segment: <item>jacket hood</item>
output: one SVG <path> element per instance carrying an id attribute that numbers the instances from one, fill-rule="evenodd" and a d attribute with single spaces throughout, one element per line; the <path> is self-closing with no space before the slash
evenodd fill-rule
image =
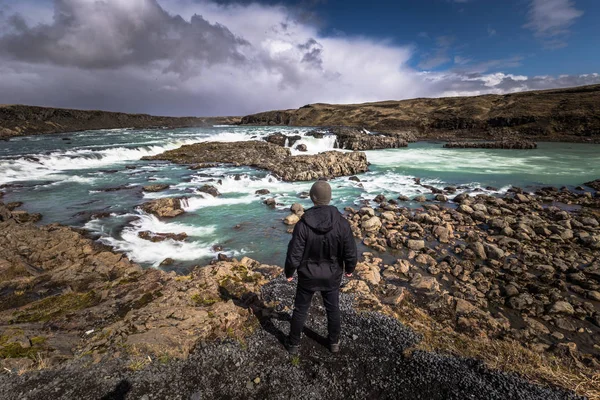
<path id="1" fill-rule="evenodd" d="M 311 229 L 319 233 L 326 233 L 332 230 L 338 222 L 341 215 L 336 207 L 327 205 L 328 206 L 316 206 L 306 210 L 302 218 Z"/>

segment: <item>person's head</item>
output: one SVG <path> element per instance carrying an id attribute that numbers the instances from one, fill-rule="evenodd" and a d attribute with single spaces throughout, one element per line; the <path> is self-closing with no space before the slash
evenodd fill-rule
<path id="1" fill-rule="evenodd" d="M 313 184 L 310 190 L 310 197 L 313 202 L 315 206 L 323 206 L 329 204 L 332 196 L 331 187 L 327 182 L 323 180 L 319 180 Z"/>

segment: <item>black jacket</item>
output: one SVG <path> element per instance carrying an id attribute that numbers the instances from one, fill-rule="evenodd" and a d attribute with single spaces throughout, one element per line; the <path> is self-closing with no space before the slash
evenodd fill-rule
<path id="1" fill-rule="evenodd" d="M 285 265 L 285 273 L 287 278 L 292 277 L 297 269 L 298 273 L 299 285 L 311 291 L 327 291 L 339 288 L 344 272 L 349 274 L 354 271 L 357 261 L 357 248 L 349 223 L 340 213 L 336 207 L 330 206 L 316 206 L 307 210 L 294 229 L 292 238 L 289 242 Z"/>

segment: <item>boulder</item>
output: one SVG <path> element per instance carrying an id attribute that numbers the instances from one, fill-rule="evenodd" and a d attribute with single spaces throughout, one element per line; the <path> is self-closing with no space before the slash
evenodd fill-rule
<path id="1" fill-rule="evenodd" d="M 141 209 L 146 212 L 158 216 L 158 217 L 171 218 L 175 217 L 184 213 L 181 202 L 188 200 L 185 198 L 161 198 L 145 203 L 141 205 Z"/>
<path id="2" fill-rule="evenodd" d="M 361 224 L 361 228 L 364 230 L 368 232 L 374 232 L 378 231 L 382 227 L 382 223 L 379 217 L 375 216 L 363 221 Z"/>
<path id="3" fill-rule="evenodd" d="M 203 185 L 197 190 L 200 192 L 206 193 L 212 195 L 213 197 L 217 197 L 221 194 L 215 186 L 209 185 Z"/>
<path id="4" fill-rule="evenodd" d="M 302 216 L 304 213 L 304 208 L 301 204 L 297 203 L 295 203 L 290 207 L 290 211 L 295 214 L 299 216 Z"/>
<path id="5" fill-rule="evenodd" d="M 262 202 L 273 209 L 276 205 L 276 200 L 273 198 L 269 198 L 265 200 Z"/>
<path id="6" fill-rule="evenodd" d="M 557 301 L 550 307 L 549 312 L 551 314 L 560 314 L 573 315 L 575 311 L 574 310 L 573 306 L 568 302 L 564 301 Z"/>
<path id="7" fill-rule="evenodd" d="M 432 277 L 424 277 L 420 274 L 416 273 L 411 282 L 411 287 L 416 289 L 425 290 L 431 292 L 437 292 L 441 289 L 439 283 L 436 278 Z"/>
<path id="8" fill-rule="evenodd" d="M 284 224 L 289 225 L 295 225 L 298 221 L 299 223 L 300 218 L 297 214 L 293 213 L 284 218 Z"/>
<path id="9" fill-rule="evenodd" d="M 406 244 L 407 247 L 412 250 L 417 251 L 418 251 L 424 248 L 425 246 L 425 241 L 423 240 L 419 240 L 409 239 Z"/>
<path id="10" fill-rule="evenodd" d="M 260 189 L 254 192 L 256 193 L 254 194 L 259 195 L 263 195 L 270 194 L 270 191 L 267 189 Z"/>
<path id="11" fill-rule="evenodd" d="M 306 152 L 308 151 L 307 146 L 306 144 L 301 144 L 297 146 L 294 148 L 298 151 L 302 152 Z"/>

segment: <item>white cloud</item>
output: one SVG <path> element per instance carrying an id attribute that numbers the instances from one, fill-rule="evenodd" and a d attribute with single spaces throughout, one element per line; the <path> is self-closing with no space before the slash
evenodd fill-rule
<path id="1" fill-rule="evenodd" d="M 541 38 L 546 46 L 553 48 L 562 47 L 566 46 L 566 38 L 569 33 L 569 28 L 577 19 L 583 15 L 583 11 L 576 9 L 574 1 L 570 0 L 531 0 L 529 11 L 529 20 L 525 27 L 533 31 L 536 37 Z"/>
<path id="2" fill-rule="evenodd" d="M 491 67 L 500 67 L 514 61 L 496 61 L 486 66 L 469 64 L 469 70 L 440 73 L 421 73 L 410 66 L 409 62 L 415 50 L 410 46 L 397 46 L 388 41 L 352 36 L 323 37 L 316 27 L 296 18 L 290 10 L 282 6 L 225 4 L 204 0 L 138 0 L 55 0 L 58 13 L 48 20 L 48 10 L 36 17 L 27 14 L 24 25 L 8 20 L 0 21 L 8 29 L 0 32 L 0 103 L 17 103 L 177 115 L 241 115 L 271 109 L 292 108 L 315 102 L 348 103 L 429 96 L 507 92 L 546 85 L 550 87 L 600 81 L 599 76 L 529 78 L 512 75 L 486 74 Z M 439 49 L 447 49 L 454 42 L 452 37 L 439 37 L 436 42 Z M 457 63 L 470 61 L 459 57 Z"/>

